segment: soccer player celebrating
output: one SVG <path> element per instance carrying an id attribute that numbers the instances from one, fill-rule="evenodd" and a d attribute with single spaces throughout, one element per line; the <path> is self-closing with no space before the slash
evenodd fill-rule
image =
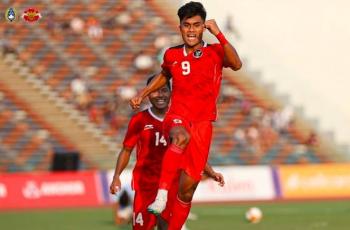
<path id="1" fill-rule="evenodd" d="M 159 183 L 162 161 L 167 145 L 167 141 L 163 134 L 163 119 L 168 108 L 168 104 L 170 99 L 170 85 L 167 80 L 165 84 L 157 90 L 149 94 L 148 98 L 152 106 L 146 110 L 139 112 L 131 118 L 125 138 L 124 137 L 123 147 L 118 157 L 115 169 L 113 180 L 110 186 L 110 192 L 114 194 L 121 190 L 121 186 L 120 175 L 128 164 L 133 147 L 137 144 L 136 163 L 133 172 L 133 181 L 132 185 L 135 192 L 133 211 L 133 230 L 152 230 L 158 223 L 158 229 L 167 229 L 163 221 L 157 221 L 157 217 L 147 212 L 147 208 L 156 197 Z M 162 216 L 167 222 L 171 214 L 170 210 L 176 198 L 178 183 L 173 183 L 173 189 L 170 191 L 168 207 Z M 205 173 L 210 177 L 219 182 L 222 186 L 224 182 L 223 176 L 219 173 L 216 173 L 208 164 L 205 169 Z M 147 84 L 151 82 L 154 76 L 148 79 Z"/>
<path id="2" fill-rule="evenodd" d="M 163 160 L 161 177 L 157 196 L 154 202 L 149 206 L 148 210 L 157 215 L 165 209 L 168 196 L 168 191 L 178 169 L 182 169 L 178 194 L 177 198 L 173 207 L 172 214 L 169 225 L 169 230 L 179 230 L 184 223 L 190 210 L 192 198 L 201 177 L 202 172 L 207 162 L 212 134 L 212 122 L 217 118 L 216 104 L 222 77 L 222 67 L 229 67 L 234 70 L 239 70 L 242 64 L 236 50 L 226 39 L 214 20 L 206 20 L 206 12 L 202 4 L 198 2 L 189 2 L 181 7 L 178 11 L 180 22 L 179 28 L 185 44 L 170 48 L 165 52 L 161 73 L 157 75 L 149 85 L 130 101 L 131 106 L 135 109 L 139 108 L 142 101 L 147 95 L 163 86 L 167 80 L 172 77 L 173 85 L 172 89 L 171 104 L 164 121 L 164 129 L 165 135 L 169 135 L 171 142 L 167 149 Z M 218 39 L 219 43 L 210 45 L 202 40 L 203 33 L 206 29 Z"/>

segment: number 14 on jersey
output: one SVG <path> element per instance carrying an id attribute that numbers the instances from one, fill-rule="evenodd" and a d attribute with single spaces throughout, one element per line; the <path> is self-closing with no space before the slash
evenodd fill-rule
<path id="1" fill-rule="evenodd" d="M 167 146 L 167 144 L 166 140 L 163 135 L 161 137 L 160 134 L 161 133 L 157 132 L 155 134 L 156 139 L 155 140 L 155 146 L 160 146 L 158 145 L 163 144 L 163 146 Z"/>

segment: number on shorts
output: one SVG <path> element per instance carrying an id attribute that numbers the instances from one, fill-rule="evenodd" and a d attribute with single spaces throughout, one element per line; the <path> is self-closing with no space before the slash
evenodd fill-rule
<path id="1" fill-rule="evenodd" d="M 189 61 L 183 61 L 182 63 L 181 61 L 182 73 L 184 75 L 188 75 L 190 72 L 190 65 Z"/>
<path id="2" fill-rule="evenodd" d="M 133 225 L 135 226 L 136 224 L 140 224 L 138 225 L 143 226 L 143 222 L 144 224 L 143 220 L 142 213 L 138 213 L 137 216 L 134 212 L 133 214 Z M 135 217 L 136 215 L 136 219 Z"/>

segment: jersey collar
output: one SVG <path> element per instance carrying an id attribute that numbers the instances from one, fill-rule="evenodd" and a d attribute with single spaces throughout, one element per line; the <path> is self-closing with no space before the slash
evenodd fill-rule
<path id="1" fill-rule="evenodd" d="M 183 55 L 186 57 L 188 55 L 186 50 L 185 47 L 185 43 L 183 46 Z M 204 41 L 203 47 L 207 47 L 207 43 L 205 42 Z"/>
<path id="2" fill-rule="evenodd" d="M 149 107 L 148 110 L 149 114 L 155 119 L 161 122 L 163 122 L 163 118 L 161 118 L 156 115 L 152 112 L 151 107 Z"/>

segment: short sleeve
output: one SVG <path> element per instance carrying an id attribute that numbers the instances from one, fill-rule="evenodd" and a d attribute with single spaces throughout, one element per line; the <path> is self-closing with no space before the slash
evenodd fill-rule
<path id="1" fill-rule="evenodd" d="M 136 144 L 138 140 L 140 131 L 140 123 L 137 115 L 136 115 L 131 118 L 131 119 L 128 126 L 127 132 L 124 138 L 123 145 L 128 148 L 133 148 Z"/>
<path id="2" fill-rule="evenodd" d="M 223 66 L 224 67 L 228 67 L 226 66 L 225 65 L 225 57 L 223 48 L 221 44 L 215 44 L 213 45 L 214 51 L 217 55 Z"/>

